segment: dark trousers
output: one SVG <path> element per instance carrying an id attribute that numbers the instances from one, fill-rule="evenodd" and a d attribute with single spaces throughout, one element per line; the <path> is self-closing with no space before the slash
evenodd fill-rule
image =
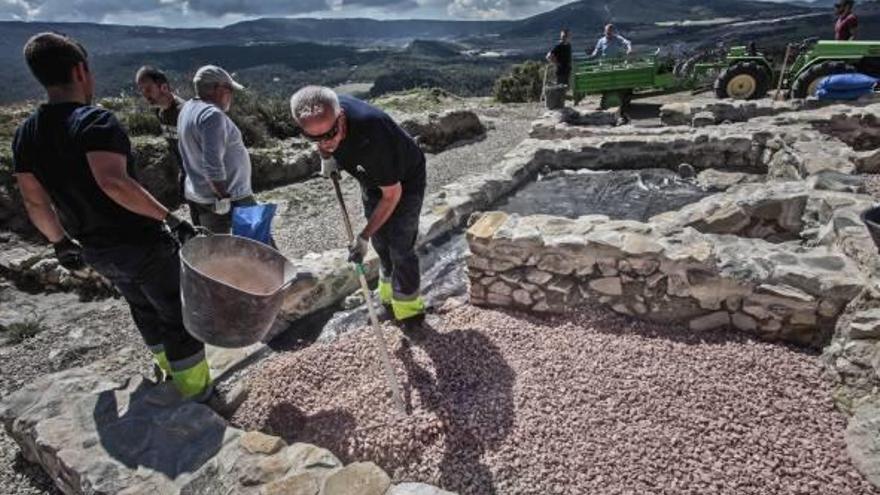
<path id="1" fill-rule="evenodd" d="M 405 298 L 418 294 L 420 287 L 420 275 L 419 260 L 415 250 L 420 215 L 424 194 L 424 186 L 416 191 L 405 191 L 395 210 L 384 225 L 372 237 L 371 242 L 380 259 L 383 278 L 391 280 L 395 298 Z M 365 214 L 369 219 L 381 199 L 381 193 L 372 191 L 364 192 L 363 199 Z"/>
<path id="2" fill-rule="evenodd" d="M 87 263 L 113 283 L 128 303 L 135 324 L 147 345 L 155 354 L 163 350 L 171 363 L 188 360 L 204 352 L 204 345 L 189 334 L 183 325 L 181 308 L 179 247 L 176 241 L 169 235 L 156 242 L 140 245 L 122 245 L 106 248 L 84 248 L 84 258 Z"/>
<path id="3" fill-rule="evenodd" d="M 562 85 L 570 85 L 571 72 L 561 72 L 557 70 L 556 75 L 556 80 L 557 84 Z"/>
<path id="4" fill-rule="evenodd" d="M 220 215 L 213 212 L 213 205 L 205 205 L 187 200 L 190 210 L 190 215 L 194 225 L 203 227 L 215 234 L 229 234 L 232 230 L 232 210 L 226 214 Z M 248 196 L 232 202 L 232 207 L 241 206 L 253 206 L 258 204 L 253 196 Z"/>

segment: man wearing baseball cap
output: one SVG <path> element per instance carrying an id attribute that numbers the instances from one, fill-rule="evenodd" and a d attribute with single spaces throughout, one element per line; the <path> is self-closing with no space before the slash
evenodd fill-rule
<path id="1" fill-rule="evenodd" d="M 181 109 L 177 123 L 180 152 L 185 173 L 184 195 L 189 205 L 193 223 L 206 228 L 214 233 L 230 233 L 232 226 L 232 207 L 256 205 L 251 186 L 251 163 L 239 129 L 227 115 L 232 103 L 235 92 L 245 89 L 222 68 L 210 65 L 199 68 L 193 80 L 196 97 L 186 102 Z"/>

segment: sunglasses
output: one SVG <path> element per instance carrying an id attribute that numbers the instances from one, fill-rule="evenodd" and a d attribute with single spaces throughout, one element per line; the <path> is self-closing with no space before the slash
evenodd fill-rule
<path id="1" fill-rule="evenodd" d="M 318 135 L 312 135 L 308 134 L 303 130 L 300 135 L 309 141 L 314 142 L 322 142 L 330 140 L 336 137 L 339 132 L 340 128 L 339 124 L 341 115 L 336 117 L 336 119 L 332 128 L 326 132 L 322 134 Z"/>

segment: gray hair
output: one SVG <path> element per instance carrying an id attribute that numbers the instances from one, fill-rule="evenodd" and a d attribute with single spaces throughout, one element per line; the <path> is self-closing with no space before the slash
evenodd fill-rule
<path id="1" fill-rule="evenodd" d="M 340 111 L 340 106 L 338 97 L 332 89 L 321 86 L 306 86 L 293 94 L 290 100 L 290 107 L 293 118 L 299 125 L 305 120 L 323 115 L 325 112 L 332 111 L 334 115 L 338 115 Z"/>

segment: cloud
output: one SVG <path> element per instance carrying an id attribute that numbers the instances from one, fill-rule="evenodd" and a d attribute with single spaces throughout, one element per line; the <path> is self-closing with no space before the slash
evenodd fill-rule
<path id="1" fill-rule="evenodd" d="M 378 18 L 402 18 L 502 19 L 529 15 L 566 3 L 566 0 L 189 0 L 0 0 L 0 19 L 44 21 L 81 21 L 184 26 L 213 25 L 266 16 L 292 17 L 307 15 L 342 17 L 371 16 Z"/>

